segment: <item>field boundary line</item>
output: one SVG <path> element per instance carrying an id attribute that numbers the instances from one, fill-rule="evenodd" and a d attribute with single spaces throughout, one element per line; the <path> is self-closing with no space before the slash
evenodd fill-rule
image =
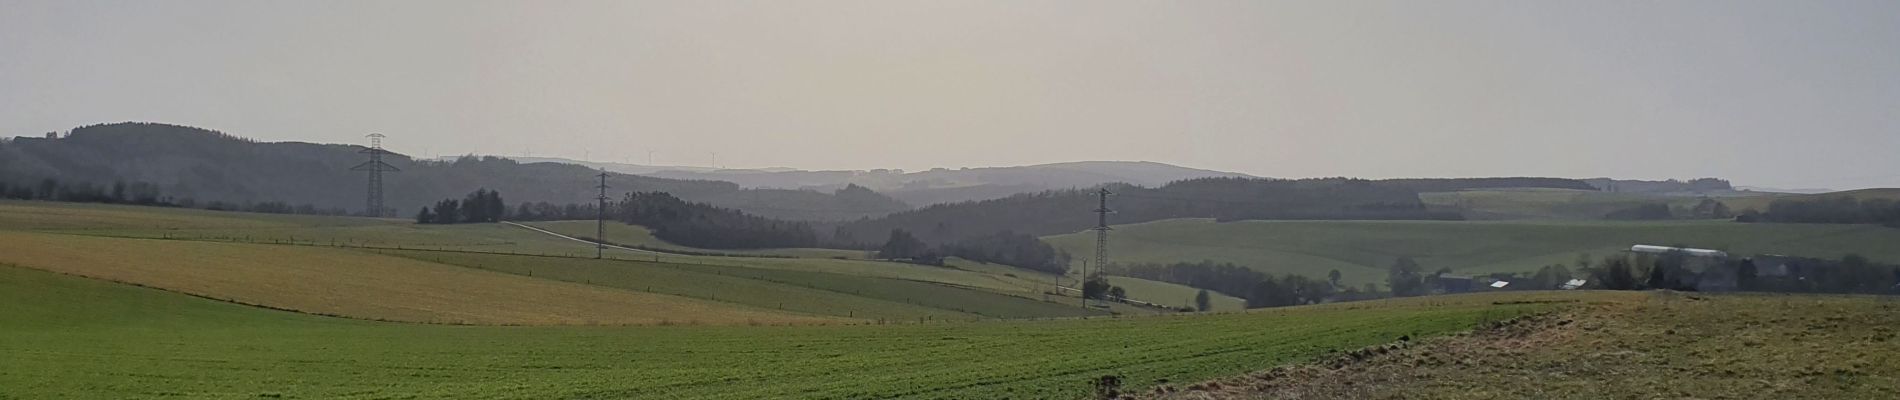
<path id="1" fill-rule="evenodd" d="M 501 221 L 501 223 L 527 229 L 549 235 L 573 241 L 591 244 L 623 250 L 658 255 L 672 255 L 672 254 L 649 250 L 639 249 L 600 242 L 590 241 L 569 236 L 532 226 L 509 221 Z"/>

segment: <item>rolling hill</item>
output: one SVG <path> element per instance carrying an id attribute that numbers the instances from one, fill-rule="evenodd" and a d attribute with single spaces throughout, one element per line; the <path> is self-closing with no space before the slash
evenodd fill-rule
<path id="1" fill-rule="evenodd" d="M 1251 177 L 1244 174 L 1191 168 L 1153 162 L 1129 161 L 1089 161 L 1003 167 L 959 168 L 940 168 L 911 172 L 887 169 L 813 171 L 782 168 L 760 169 L 719 169 L 700 167 L 660 166 L 584 161 L 556 158 L 515 157 L 519 161 L 532 163 L 541 162 L 582 165 L 616 172 L 682 180 L 699 180 L 732 182 L 746 188 L 804 189 L 830 191 L 853 185 L 867 187 L 913 205 L 923 206 L 935 204 L 994 199 L 1016 194 L 1097 186 L 1111 183 L 1156 186 L 1179 180 L 1212 177 Z"/>
<path id="2" fill-rule="evenodd" d="M 504 224 L 418 225 L 401 220 L 262 214 L 130 206 L 0 201 L 0 263 L 160 288 L 188 294 L 267 307 L 374 320 L 485 324 L 823 323 L 844 321 L 1053 317 L 1101 314 L 1042 299 L 1049 280 L 1031 280 L 1004 274 L 875 261 L 822 258 L 753 258 L 614 252 L 607 260 L 593 260 L 594 246 Z M 558 307 L 557 311 L 533 312 L 532 307 Z"/>
<path id="3" fill-rule="evenodd" d="M 205 204 L 215 201 L 240 204 L 275 201 L 362 212 L 365 176 L 350 168 L 365 161 L 360 145 L 258 142 L 202 128 L 147 123 L 118 123 L 75 128 L 67 135 L 56 139 L 24 137 L 0 141 L 0 181 L 25 186 L 47 178 L 106 186 L 118 181 L 156 184 L 164 195 Z M 464 157 L 449 161 L 415 160 L 400 154 L 390 154 L 383 159 L 402 171 L 386 175 L 386 204 L 396 209 L 392 215 L 407 216 L 419 208 L 445 198 L 458 198 L 479 188 L 498 189 L 509 203 L 544 202 L 559 204 L 592 202 L 595 195 L 595 170 L 583 166 L 551 163 L 524 164 L 496 157 Z M 808 190 L 746 189 L 728 182 L 683 180 L 614 173 L 607 181 L 615 192 L 662 191 L 690 201 L 703 202 L 781 219 L 838 220 L 882 215 L 911 208 L 902 202 L 868 191 L 823 192 Z"/>
<path id="4" fill-rule="evenodd" d="M 1836 259 L 1851 252 L 1881 263 L 1900 263 L 1900 230 L 1869 225 L 1749 224 L 1720 221 L 1655 221 L 1651 222 L 1575 221 L 1243 221 L 1221 223 L 1205 219 L 1178 219 L 1117 226 L 1111 233 L 1111 259 L 1120 263 L 1158 263 L 1212 261 L 1234 263 L 1274 274 L 1291 273 L 1324 278 L 1330 270 L 1340 270 L 1345 282 L 1383 284 L 1387 268 L 1400 256 L 1411 256 L 1429 272 L 1445 267 L 1459 273 L 1530 272 L 1549 264 L 1572 264 L 1582 253 L 1599 257 L 1622 251 L 1635 244 L 1679 245 L 1725 250 L 1737 255 L 1764 253 Z M 1094 239 L 1092 232 L 1045 236 L 1044 240 L 1071 253 L 1086 254 L 1093 251 Z"/>
<path id="5" fill-rule="evenodd" d="M 1900 200 L 1900 188 L 1872 188 L 1868 189 L 1853 190 L 1811 194 L 1785 194 L 1753 197 L 1721 199 L 1721 201 L 1737 212 L 1745 210 L 1767 211 L 1769 206 L 1773 201 L 1783 199 L 1805 200 L 1826 199 L 1845 197 L 1852 197 L 1858 199 L 1889 199 Z"/>

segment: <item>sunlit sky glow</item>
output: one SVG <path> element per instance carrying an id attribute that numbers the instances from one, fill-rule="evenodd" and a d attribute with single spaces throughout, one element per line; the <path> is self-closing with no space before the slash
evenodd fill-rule
<path id="1" fill-rule="evenodd" d="M 643 163 L 706 165 L 715 151 L 722 166 L 839 169 L 993 166 L 1084 160 L 1148 160 L 1276 177 L 1538 176 L 1659 178 L 1726 177 L 1744 185 L 1846 188 L 1900 184 L 1900 1 L 1401 1 L 1393 2 L 917 1 L 435 2 L 413 1 L 0 1 L 0 135 L 31 135 L 99 122 L 152 121 L 201 126 L 268 141 L 357 142 L 368 132 L 388 133 L 392 149 L 419 155 L 522 154 Z"/>

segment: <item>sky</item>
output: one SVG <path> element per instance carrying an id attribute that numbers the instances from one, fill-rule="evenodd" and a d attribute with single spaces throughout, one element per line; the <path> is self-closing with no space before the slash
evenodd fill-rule
<path id="1" fill-rule="evenodd" d="M 266 141 L 363 143 L 365 133 L 386 133 L 389 149 L 413 155 L 499 154 L 700 166 L 739 168 L 865 169 L 999 166 L 1087 160 L 1144 160 L 1272 177 L 1432 177 L 1521 176 L 1660 178 L 1724 177 L 1740 185 L 1798 188 L 1900 187 L 1900 1 L 930 1 L 182 1 L 0 0 L 0 136 L 36 135 L 94 123 L 144 121 L 197 126 Z"/>

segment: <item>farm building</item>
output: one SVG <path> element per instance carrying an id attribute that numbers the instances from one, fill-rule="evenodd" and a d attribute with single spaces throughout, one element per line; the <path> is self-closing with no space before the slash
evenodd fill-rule
<path id="1" fill-rule="evenodd" d="M 1635 245 L 1630 248 L 1630 252 L 1649 254 L 1668 254 L 1678 252 L 1693 257 L 1718 258 L 1724 258 L 1728 257 L 1728 253 L 1717 250 L 1703 249 L 1680 247 L 1648 245 Z"/>
<path id="2" fill-rule="evenodd" d="M 1439 274 L 1434 277 L 1436 287 L 1443 293 L 1463 293 L 1472 291 L 1474 283 L 1474 278 L 1469 276 L 1446 274 Z"/>

